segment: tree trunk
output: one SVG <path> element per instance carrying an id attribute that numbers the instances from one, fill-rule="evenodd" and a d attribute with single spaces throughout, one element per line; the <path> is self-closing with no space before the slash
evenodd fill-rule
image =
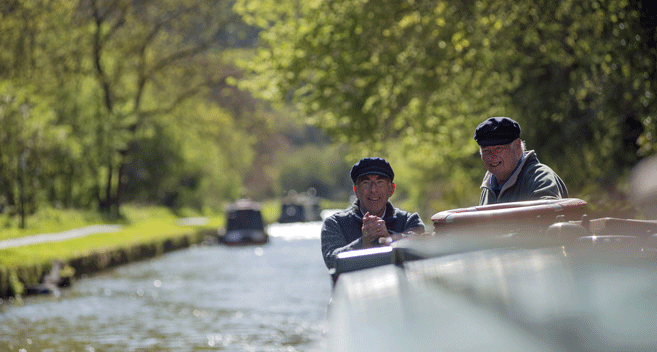
<path id="1" fill-rule="evenodd" d="M 100 210 L 108 214 L 110 214 L 112 203 L 112 194 L 111 189 L 112 191 L 113 171 L 113 166 L 111 161 L 108 166 L 108 173 L 105 191 L 105 195 L 104 199 L 101 199 L 99 203 Z"/>

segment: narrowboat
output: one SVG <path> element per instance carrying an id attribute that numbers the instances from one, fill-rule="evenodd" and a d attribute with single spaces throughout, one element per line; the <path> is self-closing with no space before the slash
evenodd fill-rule
<path id="1" fill-rule="evenodd" d="M 277 223 L 313 222 L 313 221 L 322 221 L 321 212 L 320 199 L 313 194 L 316 193 L 310 190 L 304 194 L 298 194 L 295 192 L 291 192 L 281 200 L 281 213 Z"/>
<path id="2" fill-rule="evenodd" d="M 341 253 L 332 272 L 333 291 L 328 311 L 327 339 L 328 351 L 646 351 L 657 350 L 657 221 L 607 217 L 590 219 L 586 202 L 576 198 L 556 200 L 519 202 L 441 211 L 432 216 L 433 231 L 422 236 L 409 236 L 388 246 Z M 645 191 L 634 197 L 636 204 L 646 204 L 657 210 L 657 158 L 639 178 Z"/>
<path id="3" fill-rule="evenodd" d="M 241 199 L 227 207 L 226 214 L 226 225 L 225 229 L 219 229 L 218 234 L 219 242 L 228 245 L 255 245 L 268 243 L 269 237 L 266 231 L 265 226 L 261 212 L 261 207 L 259 203 L 245 199 Z"/>

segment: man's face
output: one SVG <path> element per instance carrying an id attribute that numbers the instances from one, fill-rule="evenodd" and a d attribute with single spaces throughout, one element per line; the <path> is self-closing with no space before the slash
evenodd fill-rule
<path id="1" fill-rule="evenodd" d="M 481 147 L 481 157 L 486 169 L 496 177 L 500 184 L 508 179 L 515 168 L 522 155 L 522 152 L 520 148 L 520 140 L 518 139 L 506 145 L 501 145 Z"/>
<path id="2" fill-rule="evenodd" d="M 394 192 L 395 185 L 387 178 L 377 175 L 367 175 L 358 179 L 354 187 L 354 191 L 364 212 L 368 212 L 372 215 L 381 216 L 384 212 L 387 201 Z"/>

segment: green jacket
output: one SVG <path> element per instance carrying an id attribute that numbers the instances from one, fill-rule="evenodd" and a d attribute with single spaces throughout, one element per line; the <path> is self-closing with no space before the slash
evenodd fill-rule
<path id="1" fill-rule="evenodd" d="M 566 186 L 557 174 L 549 167 L 539 162 L 533 150 L 525 153 L 523 160 L 502 187 L 498 196 L 493 192 L 492 179 L 493 175 L 489 172 L 486 172 L 481 186 L 482 190 L 479 205 L 483 205 L 500 203 L 544 199 L 557 199 L 568 198 L 568 192 Z"/>

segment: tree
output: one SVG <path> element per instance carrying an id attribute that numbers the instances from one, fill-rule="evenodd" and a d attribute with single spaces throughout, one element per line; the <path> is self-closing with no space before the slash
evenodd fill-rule
<path id="1" fill-rule="evenodd" d="M 226 78 L 216 77 L 198 62 L 199 56 L 214 49 L 217 37 L 224 31 L 232 16 L 228 1 L 222 0 L 200 1 L 167 1 L 89 0 L 84 7 L 85 13 L 93 22 L 93 38 L 91 52 L 96 79 L 103 95 L 103 115 L 107 122 L 109 146 L 115 153 L 106 159 L 107 179 L 104 199 L 100 202 L 102 208 L 118 207 L 124 184 L 122 180 L 129 151 L 128 146 L 138 130 L 147 127 L 151 119 L 170 112 L 187 99 L 201 93 L 209 85 Z"/>
<path id="2" fill-rule="evenodd" d="M 90 68 L 88 32 L 84 19 L 78 14 L 78 0 L 27 0 L 7 2 L 2 12 L 3 39 L 0 43 L 4 57 L 0 62 L 0 79 L 14 86 L 23 87 L 30 93 L 32 101 L 48 107 L 48 120 L 54 131 L 61 130 L 65 131 L 59 140 L 59 145 L 52 147 L 48 154 L 34 155 L 26 162 L 38 166 L 39 171 L 37 175 L 39 187 L 32 191 L 43 195 L 38 198 L 66 206 L 87 206 L 95 201 L 95 194 L 89 191 L 97 181 L 99 161 L 105 153 L 103 124 L 105 120 L 99 115 L 98 90 L 89 77 Z M 30 119 L 37 121 L 45 118 L 37 114 L 31 114 Z"/>
<path id="3" fill-rule="evenodd" d="M 53 124 L 56 115 L 44 102 L 30 94 L 27 90 L 16 88 L 5 82 L 0 82 L 0 143 L 2 150 L 0 157 L 0 208 L 8 207 L 9 214 L 20 214 L 24 217 L 26 212 L 30 213 L 34 211 L 39 197 L 44 194 L 38 193 L 41 169 L 41 165 L 32 161 L 45 159 L 61 146 L 67 132 L 65 128 Z"/>
<path id="4" fill-rule="evenodd" d="M 654 130 L 654 87 L 650 86 L 655 70 L 655 24 L 641 1 L 563 1 L 558 3 L 536 0 L 509 2 L 498 0 L 470 1 L 444 1 L 412 0 L 388 2 L 361 0 L 329 0 L 313 2 L 266 2 L 258 0 L 239 0 L 235 6 L 248 23 L 262 25 L 260 54 L 246 66 L 253 75 L 241 86 L 277 103 L 289 103 L 297 108 L 302 118 L 325 130 L 338 139 L 370 150 L 399 155 L 410 168 L 419 170 L 420 188 L 414 193 L 440 197 L 466 203 L 476 201 L 477 183 L 483 173 L 472 136 L 475 126 L 487 117 L 505 115 L 516 118 L 524 128 L 523 138 L 563 175 L 574 195 L 590 195 L 606 183 L 622 182 L 622 173 L 653 148 L 649 132 Z M 394 146 L 404 151 L 401 155 L 387 147 Z"/>
<path id="5" fill-rule="evenodd" d="M 352 193 L 352 182 L 349 176 L 350 165 L 346 163 L 342 156 L 343 148 L 332 146 L 322 148 L 315 146 L 307 146 L 292 154 L 287 154 L 280 169 L 279 182 L 282 188 L 282 195 L 287 195 L 291 190 L 301 194 L 312 188 L 316 191 L 316 196 L 327 199 L 342 201 L 347 201 Z"/>
<path id="6" fill-rule="evenodd" d="M 242 175 L 251 158 L 252 142 L 229 113 L 217 107 L 219 103 L 210 93 L 226 87 L 225 78 L 237 71 L 221 59 L 222 44 L 230 41 L 226 33 L 245 30 L 231 10 L 229 1 L 25 0 L 1 2 L 0 9 L 0 91 L 6 106 L 0 131 L 7 146 L 0 149 L 2 193 L 6 202 L 16 203 L 17 161 L 24 154 L 25 144 L 30 147 L 26 168 L 31 178 L 28 197 L 34 210 L 39 202 L 59 206 L 92 207 L 96 205 L 116 215 L 127 182 L 135 180 L 134 175 L 150 170 L 151 179 L 142 183 L 148 196 L 142 198 L 138 191 L 127 195 L 127 199 L 152 200 L 159 186 L 169 191 L 180 185 L 196 185 L 191 193 L 183 186 L 188 202 L 196 204 L 194 192 L 205 192 L 216 205 L 218 196 L 230 198 L 239 192 Z M 155 148 L 168 146 L 169 155 Z"/>
<path id="7" fill-rule="evenodd" d="M 654 80 L 657 61 L 655 20 L 650 20 L 641 2 L 614 1 L 598 2 L 561 1 L 558 5 L 546 0 L 522 3 L 497 3 L 499 7 L 485 6 L 486 12 L 506 14 L 501 31 L 504 35 L 497 36 L 492 44 L 497 50 L 510 53 L 504 70 L 519 70 L 519 85 L 509 92 L 515 110 L 526 129 L 525 138 L 538 148 L 546 161 L 557 169 L 571 189 L 599 204 L 609 203 L 609 196 L 624 198 L 622 192 L 623 180 L 630 168 L 643 157 L 651 153 L 648 138 L 651 128 L 650 117 L 657 107 L 651 85 Z"/>

